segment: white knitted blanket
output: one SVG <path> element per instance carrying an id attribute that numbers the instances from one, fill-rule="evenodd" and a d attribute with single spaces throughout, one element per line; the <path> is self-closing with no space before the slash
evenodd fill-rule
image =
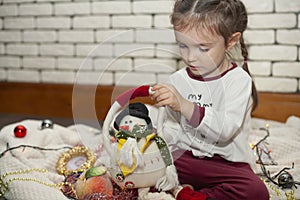
<path id="1" fill-rule="evenodd" d="M 46 129 L 42 130 L 40 129 L 41 121 L 30 120 L 26 120 L 13 124 L 9 125 L 3 128 L 0 133 L 0 152 L 5 151 L 9 145 L 9 147 L 16 147 L 20 145 L 27 145 L 45 148 L 60 148 L 66 146 L 72 146 L 79 143 L 80 139 L 79 135 L 68 129 L 55 124 L 53 129 Z M 0 159 L 0 173 L 3 177 L 7 173 L 15 172 L 17 171 L 36 168 L 41 169 L 46 169 L 50 172 L 43 173 L 34 171 L 29 173 L 15 174 L 6 176 L 3 181 L 5 183 L 9 181 L 9 179 L 16 178 L 33 178 L 40 181 L 53 184 L 62 182 L 65 178 L 57 173 L 56 172 L 56 163 L 62 153 L 69 149 L 64 149 L 56 151 L 43 151 L 31 148 L 19 148 L 8 152 Z M 28 200 L 32 199 L 49 200 L 62 200 L 67 199 L 59 190 L 58 188 L 46 186 L 33 181 L 21 181 L 17 180 L 12 182 L 8 185 L 8 189 L 5 194 L 5 199 L 16 200 Z M 24 138 L 16 138 L 14 135 L 14 128 L 18 125 L 22 125 L 26 127 L 27 133 Z"/>
<path id="2" fill-rule="evenodd" d="M 53 129 L 40 130 L 41 121 L 37 120 L 27 120 L 12 124 L 3 128 L 0 132 L 0 153 L 4 152 L 8 147 L 16 147 L 20 145 L 27 145 L 40 147 L 48 149 L 50 148 L 57 149 L 68 146 L 71 147 L 79 144 L 83 144 L 98 154 L 98 158 L 95 165 L 101 164 L 107 164 L 108 158 L 106 153 L 102 149 L 102 136 L 101 131 L 88 126 L 80 124 L 68 127 L 63 127 L 57 124 L 55 124 Z M 0 176 L 7 174 L 3 179 L 4 184 L 12 178 L 31 178 L 40 181 L 44 183 L 55 184 L 62 182 L 65 178 L 56 172 L 56 164 L 61 154 L 69 149 L 63 149 L 50 151 L 31 148 L 18 148 L 8 152 L 0 158 Z M 253 119 L 253 133 L 250 142 L 254 142 L 263 137 L 264 132 L 257 129 L 265 126 L 266 122 L 270 124 L 270 136 L 267 140 L 272 151 L 271 156 L 279 165 L 266 168 L 273 174 L 285 167 L 290 167 L 292 162 L 295 164 L 293 169 L 288 171 L 293 175 L 295 181 L 300 181 L 300 119 L 295 117 L 290 117 L 286 123 L 281 123 L 259 119 Z M 14 200 L 61 200 L 68 199 L 60 191 L 57 187 L 52 187 L 33 181 L 26 181 L 16 180 L 9 183 L 8 188 L 5 194 L 5 199 Z M 174 199 L 165 193 L 149 193 L 147 194 L 141 194 L 142 199 Z M 18 125 L 24 125 L 27 129 L 27 135 L 23 138 L 16 138 L 12 130 Z M 272 188 L 268 183 L 268 187 L 271 195 L 271 199 L 286 199 L 284 191 L 279 189 L 275 192 L 273 184 Z M 32 168 L 47 169 L 49 172 L 42 172 L 34 171 L 26 173 L 15 174 L 15 172 Z M 300 199 L 300 189 L 294 189 L 296 199 Z M 256 173 L 262 173 L 259 169 Z"/>

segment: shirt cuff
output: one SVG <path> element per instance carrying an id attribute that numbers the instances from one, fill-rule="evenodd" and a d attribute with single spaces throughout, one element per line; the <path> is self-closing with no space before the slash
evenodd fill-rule
<path id="1" fill-rule="evenodd" d="M 195 128 L 195 127 L 199 126 L 201 122 L 204 117 L 205 113 L 205 107 L 201 107 L 195 104 L 194 105 L 194 110 L 191 118 L 187 123 L 193 127 Z"/>

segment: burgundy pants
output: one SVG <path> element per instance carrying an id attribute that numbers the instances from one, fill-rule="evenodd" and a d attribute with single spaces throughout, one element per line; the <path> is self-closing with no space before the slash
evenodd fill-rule
<path id="1" fill-rule="evenodd" d="M 212 198 L 219 200 L 269 200 L 269 194 L 265 185 L 256 174 L 255 174 L 247 163 L 233 162 L 228 161 L 219 156 L 199 158 L 192 155 L 192 152 L 188 151 L 179 150 L 174 152 L 173 153 L 174 161 L 178 174 L 179 180 L 181 184 L 189 184 L 193 186 L 196 191 L 200 191 Z"/>

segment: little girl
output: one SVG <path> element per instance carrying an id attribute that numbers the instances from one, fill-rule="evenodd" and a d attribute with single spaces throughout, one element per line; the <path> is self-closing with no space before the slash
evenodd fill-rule
<path id="1" fill-rule="evenodd" d="M 257 104 L 257 97 L 255 88 L 248 70 L 247 61 L 248 53 L 242 36 L 247 26 L 247 14 L 244 4 L 239 0 L 176 0 L 171 20 L 175 31 L 175 36 L 179 46 L 181 55 L 186 67 L 176 72 L 170 76 L 169 84 L 156 84 L 153 88 L 154 93 L 152 98 L 156 100 L 158 106 L 166 106 L 171 123 L 165 125 L 164 132 L 173 151 L 174 161 L 177 170 L 180 183 L 184 186 L 174 192 L 177 200 L 200 200 L 204 199 L 231 200 L 268 200 L 269 196 L 266 186 L 252 170 L 251 166 L 256 166 L 248 141 L 250 129 L 251 112 Z M 238 45 L 244 60 L 242 67 L 233 62 L 229 52 Z M 179 128 L 175 128 L 177 123 Z"/>

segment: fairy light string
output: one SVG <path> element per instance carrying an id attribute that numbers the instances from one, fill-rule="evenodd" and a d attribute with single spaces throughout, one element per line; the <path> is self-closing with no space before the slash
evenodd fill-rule
<path id="1" fill-rule="evenodd" d="M 45 148 L 37 146 L 27 145 L 20 145 L 13 147 L 9 147 L 9 145 L 7 142 L 7 149 L 0 154 L 0 158 L 2 158 L 5 154 L 5 153 L 15 150 L 15 149 L 24 148 L 23 151 L 27 148 L 35 149 L 43 151 L 57 151 L 65 149 L 72 149 L 72 147 L 68 146 L 61 147 L 59 148 Z"/>
<path id="2" fill-rule="evenodd" d="M 252 145 L 252 149 L 256 149 L 256 153 L 258 158 L 257 163 L 261 165 L 260 166 L 264 176 L 266 177 L 265 179 L 261 178 L 264 182 L 271 190 L 275 192 L 276 196 L 282 196 L 282 192 L 280 191 L 283 191 L 285 195 L 287 200 L 296 200 L 294 194 L 294 190 L 292 189 L 293 187 L 297 188 L 296 184 L 297 185 L 300 185 L 300 183 L 291 179 L 292 182 L 288 182 L 282 185 L 275 181 L 276 178 L 281 176 L 284 173 L 286 173 L 292 177 L 286 170 L 289 170 L 294 168 L 294 163 L 292 163 L 292 167 L 285 167 L 273 176 L 271 176 L 270 171 L 267 170 L 265 166 L 269 164 L 263 162 L 262 157 L 261 157 L 263 152 L 266 153 L 271 160 L 271 165 L 277 165 L 277 163 L 273 161 L 270 156 L 270 152 L 266 152 L 261 148 L 258 146 L 267 139 L 270 135 L 269 128 L 269 123 L 268 125 L 267 123 L 265 128 L 260 128 L 260 130 L 262 130 L 266 131 L 266 135 L 254 145 Z M 287 192 L 286 189 L 290 189 Z"/>

